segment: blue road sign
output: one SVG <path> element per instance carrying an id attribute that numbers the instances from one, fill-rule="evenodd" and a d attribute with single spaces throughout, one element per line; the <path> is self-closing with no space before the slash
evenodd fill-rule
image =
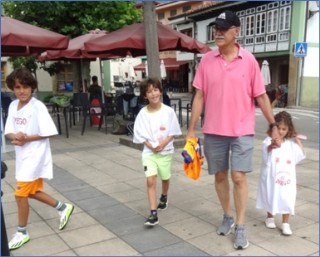
<path id="1" fill-rule="evenodd" d="M 308 44 L 305 42 L 295 42 L 294 55 L 296 57 L 305 57 L 307 54 L 307 50 Z"/>

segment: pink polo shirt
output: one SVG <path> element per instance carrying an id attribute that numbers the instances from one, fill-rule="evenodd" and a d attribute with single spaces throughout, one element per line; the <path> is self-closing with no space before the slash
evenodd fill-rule
<path id="1" fill-rule="evenodd" d="M 203 129 L 203 133 L 227 136 L 234 136 L 253 135 L 255 132 L 255 109 L 254 98 L 266 92 L 259 66 L 254 56 L 248 51 L 239 46 L 239 53 L 238 57 L 228 64 L 220 54 L 218 49 L 214 49 L 203 56 L 199 65 L 194 79 L 193 86 L 198 89 L 203 91 L 204 95 L 205 109 L 205 115 Z"/>

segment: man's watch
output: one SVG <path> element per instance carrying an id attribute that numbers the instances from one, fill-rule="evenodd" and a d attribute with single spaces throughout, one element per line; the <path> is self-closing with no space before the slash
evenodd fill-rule
<path id="1" fill-rule="evenodd" d="M 277 127 L 278 126 L 276 122 L 272 123 L 269 125 L 269 128 L 270 130 L 274 128 L 272 127 Z"/>

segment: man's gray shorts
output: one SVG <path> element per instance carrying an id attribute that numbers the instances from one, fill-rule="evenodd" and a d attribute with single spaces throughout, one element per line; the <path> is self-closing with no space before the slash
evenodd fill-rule
<path id="1" fill-rule="evenodd" d="M 254 137 L 253 135 L 237 137 L 220 136 L 218 135 L 204 134 L 204 154 L 206 158 L 208 165 L 208 172 L 210 175 L 215 174 L 220 171 L 224 171 L 229 170 L 229 162 L 231 166 L 231 171 L 252 172 L 252 158 L 254 141 Z"/>

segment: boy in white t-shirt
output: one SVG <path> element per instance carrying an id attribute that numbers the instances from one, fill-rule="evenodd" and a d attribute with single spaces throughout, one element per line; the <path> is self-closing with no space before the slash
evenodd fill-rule
<path id="1" fill-rule="evenodd" d="M 32 97 L 32 93 L 37 87 L 37 81 L 32 75 L 30 71 L 25 68 L 20 68 L 15 70 L 7 77 L 6 82 L 8 86 L 14 93 L 17 99 L 10 104 L 8 116 L 5 127 L 5 135 L 15 147 L 15 155 L 16 159 L 15 166 L 15 174 L 16 180 L 15 197 L 18 208 L 18 226 L 17 231 L 9 243 L 9 249 L 12 250 L 19 248 L 30 240 L 26 227 L 27 227 L 29 212 L 29 198 L 34 199 L 56 208 L 60 215 L 60 221 L 59 230 L 64 229 L 73 211 L 74 206 L 70 204 L 58 201 L 42 191 L 43 187 L 43 179 L 53 179 L 53 171 L 52 158 L 49 137 L 53 136 L 58 134 L 54 123 L 45 105 L 40 101 Z"/>
<path id="2" fill-rule="evenodd" d="M 144 147 L 142 153 L 142 162 L 146 178 L 147 178 L 147 191 L 151 212 L 144 224 L 147 226 L 153 226 L 159 223 L 157 214 L 157 210 L 166 210 L 168 203 L 167 197 L 169 186 L 169 180 L 171 176 L 171 165 L 174 149 L 173 140 L 174 142 L 174 136 L 182 134 L 176 114 L 172 108 L 162 103 L 161 98 L 163 90 L 159 80 L 150 78 L 140 83 L 140 93 L 142 97 L 148 100 L 148 104 L 140 110 L 134 124 L 134 132 L 133 143 L 144 144 Z M 159 204 L 157 206 L 156 185 L 156 181 L 158 175 L 162 181 L 162 193 Z"/>

